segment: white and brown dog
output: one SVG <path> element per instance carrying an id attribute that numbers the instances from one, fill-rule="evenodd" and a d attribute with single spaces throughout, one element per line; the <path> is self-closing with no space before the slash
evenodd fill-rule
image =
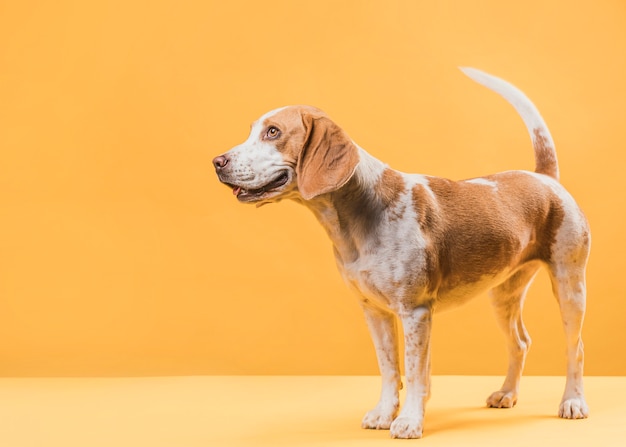
<path id="1" fill-rule="evenodd" d="M 586 298 L 585 271 L 590 245 L 590 233 L 587 221 L 574 199 L 559 182 L 557 159 L 551 135 L 535 106 L 521 91 L 505 81 L 470 68 L 462 69 L 470 78 L 502 95 L 519 112 L 531 135 L 536 161 L 535 172 L 509 171 L 470 180 L 459 181 L 395 171 L 359 147 L 323 111 L 307 106 L 291 106 L 271 111 L 254 123 L 247 141 L 212 160 L 220 181 L 230 187 L 240 202 L 262 204 L 291 198 L 309 208 L 330 236 L 338 268 L 346 283 L 358 294 L 374 342 L 382 379 L 382 392 L 377 406 L 366 414 L 362 422 L 363 428 L 388 429 L 395 438 L 418 438 L 422 436 L 425 405 L 430 393 L 430 339 L 432 315 L 436 310 L 458 304 L 489 290 L 499 323 L 508 339 L 509 367 L 502 388 L 486 398 L 489 407 L 506 408 L 516 405 L 521 375 L 530 340 L 521 317 L 525 294 L 540 266 L 547 268 L 560 309 L 567 340 L 567 381 L 558 416 L 575 420 L 589 416 L 583 392 L 583 346 L 581 334 Z M 406 400 L 398 416 L 401 381 L 396 317 L 403 323 L 405 348 Z"/>

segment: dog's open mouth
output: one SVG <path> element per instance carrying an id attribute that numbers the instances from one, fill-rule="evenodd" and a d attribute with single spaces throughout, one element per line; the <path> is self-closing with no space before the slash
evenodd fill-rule
<path id="1" fill-rule="evenodd" d="M 256 189 L 247 189 L 240 186 L 227 183 L 228 186 L 232 188 L 233 193 L 240 202 L 249 202 L 261 199 L 264 195 L 273 191 L 285 185 L 289 180 L 289 175 L 287 171 L 281 171 L 276 178 L 260 188 Z"/>

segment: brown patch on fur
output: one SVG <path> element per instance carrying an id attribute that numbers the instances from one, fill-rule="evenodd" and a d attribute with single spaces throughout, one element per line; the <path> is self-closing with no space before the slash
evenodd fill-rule
<path id="1" fill-rule="evenodd" d="M 526 234 L 527 239 L 523 250 L 518 259 L 518 265 L 529 261 L 538 260 L 544 262 L 549 262 L 552 256 L 552 247 L 555 242 L 557 233 L 562 224 L 565 217 L 565 212 L 560 198 L 549 188 L 542 184 L 536 178 L 521 173 L 512 172 L 497 174 L 491 177 L 499 180 L 498 187 L 500 191 L 498 195 L 500 203 L 504 202 L 505 210 L 511 210 L 511 215 L 516 217 L 518 228 L 526 228 L 530 233 Z"/>
<path id="2" fill-rule="evenodd" d="M 303 114 L 307 114 L 315 117 L 321 117 L 326 115 L 321 110 L 308 106 L 293 106 L 281 110 L 264 121 L 263 126 L 262 138 L 268 128 L 272 126 L 277 127 L 281 132 L 280 137 L 273 141 L 276 149 L 284 155 L 287 161 L 291 162 L 295 166 L 303 148 L 307 134 L 307 130 L 303 122 Z"/>
<path id="3" fill-rule="evenodd" d="M 387 167 L 383 172 L 377 183 L 373 188 L 376 198 L 388 212 L 388 218 L 391 223 L 403 218 L 406 208 L 399 200 L 406 187 L 404 179 L 400 173 Z"/>
<path id="4" fill-rule="evenodd" d="M 429 234 L 436 231 L 437 214 L 436 205 L 431 195 L 423 185 L 417 184 L 412 188 L 412 199 L 414 208 L 417 213 L 417 218 L 420 229 L 423 233 Z"/>
<path id="5" fill-rule="evenodd" d="M 543 135 L 541 129 L 537 128 L 533 129 L 534 139 L 534 145 L 536 165 L 535 172 L 551 176 L 557 180 L 559 177 L 558 164 L 554 147 L 548 143 L 548 139 Z"/>
<path id="6" fill-rule="evenodd" d="M 401 194 L 406 188 L 404 180 L 400 173 L 389 168 L 386 168 L 374 188 L 375 193 L 386 206 L 393 206 L 398 200 Z"/>
<path id="7" fill-rule="evenodd" d="M 331 120 L 324 116 L 316 116 L 303 111 L 302 120 L 307 132 L 302 150 L 298 159 L 296 168 L 299 192 L 306 201 L 323 194 L 335 191 L 345 185 L 351 179 L 359 160 L 358 149 L 345 132 Z"/>
<path id="8" fill-rule="evenodd" d="M 464 284 L 476 283 L 481 279 L 535 260 L 550 262 L 552 246 L 565 215 L 560 199 L 536 179 L 526 174 L 511 172 L 485 177 L 497 185 L 497 189 L 486 185 L 435 178 L 429 178 L 429 186 L 436 198 L 436 203 L 426 189 L 418 185 L 413 188 L 413 201 L 418 217 L 418 222 L 427 239 L 427 273 L 430 281 L 429 288 L 431 292 L 444 293 Z"/>
<path id="9" fill-rule="evenodd" d="M 547 201 L 548 205 L 543 207 L 537 211 L 537 217 L 539 225 L 535 224 L 532 228 L 532 232 L 531 241 L 528 245 L 524 256 L 532 260 L 537 259 L 548 263 L 552 256 L 552 247 L 556 239 L 556 235 L 563 222 L 565 216 L 565 212 L 561 203 L 557 196 L 553 196 Z"/>
<path id="10" fill-rule="evenodd" d="M 436 198 L 437 206 L 437 222 L 423 214 L 430 212 L 427 208 L 422 210 L 424 201 L 417 193 L 414 197 L 421 226 L 432 225 L 430 236 L 432 240 L 431 246 L 433 251 L 430 255 L 436 274 L 430 275 L 435 284 L 431 284 L 431 289 L 435 288 L 443 292 L 453 289 L 463 284 L 475 283 L 486 277 L 499 273 L 512 263 L 516 263 L 519 259 L 522 243 L 516 230 L 522 228 L 516 218 L 517 214 L 508 208 L 515 205 L 517 198 L 509 199 L 503 194 L 497 194 L 488 186 L 463 182 L 458 182 L 437 178 L 429 178 L 429 186 Z"/>
<path id="11" fill-rule="evenodd" d="M 412 199 L 414 210 L 416 211 L 419 228 L 426 242 L 425 253 L 425 272 L 428 279 L 427 291 L 431 294 L 439 288 L 442 278 L 439 269 L 438 252 L 436 246 L 433 245 L 433 241 L 438 241 L 442 239 L 439 233 L 440 227 L 436 205 L 431 194 L 426 189 L 423 185 L 418 184 L 413 187 L 412 192 Z"/>

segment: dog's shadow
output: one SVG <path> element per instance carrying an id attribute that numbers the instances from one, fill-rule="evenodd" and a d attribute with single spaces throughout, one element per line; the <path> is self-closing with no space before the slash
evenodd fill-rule
<path id="1" fill-rule="evenodd" d="M 535 414 L 521 414 L 513 409 L 496 409 L 484 407 L 456 407 L 450 406 L 430 409 L 426 412 L 424 438 L 444 437 L 448 434 L 456 438 L 461 431 L 465 437 L 472 437 L 472 433 L 480 433 L 481 438 L 492 432 L 490 439 L 498 439 L 503 429 L 508 433 L 530 429 L 538 422 L 558 419 L 557 415 Z M 305 422 L 286 424 L 276 421 L 276 425 L 266 425 L 253 435 L 247 438 L 251 445 L 331 445 L 358 442 L 379 442 L 390 438 L 389 430 L 368 430 L 360 428 L 355 415 L 348 415 L 330 418 L 326 415 L 319 414 L 317 418 L 309 419 Z"/>
<path id="2" fill-rule="evenodd" d="M 460 431 L 489 431 L 490 428 L 496 428 L 500 429 L 504 428 L 511 429 L 517 427 L 528 427 L 539 421 L 558 420 L 557 415 L 541 414 L 520 414 L 514 409 L 503 409 L 489 408 L 485 406 L 475 407 L 457 407 L 435 408 L 427 410 L 425 420 L 425 436 L 432 436 L 447 432 Z"/>

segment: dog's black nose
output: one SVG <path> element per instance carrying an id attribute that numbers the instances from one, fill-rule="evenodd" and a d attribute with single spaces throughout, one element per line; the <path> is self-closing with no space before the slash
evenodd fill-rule
<path id="1" fill-rule="evenodd" d="M 220 170 L 226 167 L 229 162 L 229 160 L 226 156 L 222 155 L 213 159 L 213 164 L 216 170 Z"/>

